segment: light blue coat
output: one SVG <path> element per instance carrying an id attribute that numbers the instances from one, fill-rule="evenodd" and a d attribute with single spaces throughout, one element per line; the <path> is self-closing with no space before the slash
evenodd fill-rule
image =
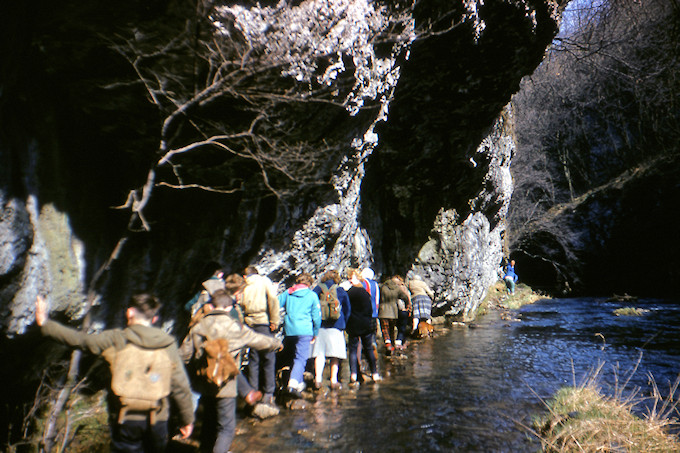
<path id="1" fill-rule="evenodd" d="M 278 296 L 280 307 L 285 310 L 284 322 L 283 323 L 285 336 L 299 336 L 310 335 L 316 337 L 318 334 L 321 322 L 320 302 L 317 294 L 306 286 L 291 293 L 288 289 Z"/>

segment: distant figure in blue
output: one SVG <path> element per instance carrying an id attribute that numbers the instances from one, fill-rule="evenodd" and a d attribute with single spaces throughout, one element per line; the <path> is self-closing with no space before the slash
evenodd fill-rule
<path id="1" fill-rule="evenodd" d="M 518 279 L 518 277 L 514 269 L 515 265 L 515 261 L 512 259 L 506 267 L 506 271 L 503 278 L 510 294 L 514 294 L 515 290 L 515 285 Z"/>

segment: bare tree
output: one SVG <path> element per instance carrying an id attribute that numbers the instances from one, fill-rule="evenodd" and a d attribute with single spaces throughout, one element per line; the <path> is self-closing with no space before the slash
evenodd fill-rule
<path id="1" fill-rule="evenodd" d="M 148 150 L 141 160 L 149 164 L 138 186 L 131 188 L 119 209 L 130 213 L 128 222 L 113 251 L 89 282 L 84 330 L 90 326 L 89 314 L 105 276 L 133 234 L 153 228 L 147 212 L 157 188 L 196 189 L 224 194 L 246 193 L 250 197 L 274 196 L 284 205 L 306 188 L 334 184 L 330 177 L 349 152 L 347 136 L 337 137 L 338 123 L 353 121 L 352 131 L 364 135 L 363 127 L 384 116 L 410 44 L 415 39 L 448 32 L 466 20 L 478 20 L 462 5 L 426 21 L 417 30 L 412 13 L 418 1 L 399 2 L 334 0 L 313 0 L 247 8 L 208 0 L 196 0 L 192 15 L 183 10 L 172 13 L 182 18 L 183 27 L 176 28 L 177 21 L 155 21 L 152 30 L 138 26 L 107 37 L 110 48 L 127 61 L 132 70 L 131 77 L 105 85 L 111 96 L 141 93 L 159 116 L 155 131 L 156 148 Z M 44 443 L 48 451 L 54 443 L 57 415 L 61 412 L 77 382 L 80 355 L 74 351 L 65 381 L 53 405 Z"/>
<path id="2" fill-rule="evenodd" d="M 297 7 L 272 7 L 255 9 L 221 6 L 205 0 L 197 2 L 196 17 L 187 20 L 184 30 L 169 42 L 160 44 L 137 30 L 112 42 L 112 47 L 129 61 L 139 79 L 129 84 L 142 83 L 149 100 L 161 114 L 158 148 L 144 185 L 131 191 L 123 207 L 130 209 L 138 221 L 138 227 L 148 231 L 149 225 L 143 214 L 154 187 L 193 188 L 228 193 L 243 190 L 244 178 L 222 179 L 218 169 L 211 171 L 191 164 L 202 153 L 220 153 L 223 160 L 240 160 L 247 169 L 259 173 L 261 189 L 281 198 L 295 189 L 308 185 L 329 184 L 326 173 L 314 163 L 337 160 L 342 150 L 324 139 L 326 127 L 320 124 L 316 135 L 309 133 L 322 112 L 324 118 L 342 118 L 370 108 L 375 116 L 380 106 L 380 96 L 389 96 L 386 78 L 397 77 L 398 67 L 381 67 L 372 47 L 380 41 L 394 45 L 392 53 L 398 52 L 412 39 L 413 29 L 407 14 L 388 10 L 378 4 L 355 2 L 304 2 Z M 127 88 L 127 84 L 116 83 L 108 88 L 115 90 Z"/>
<path id="3" fill-rule="evenodd" d="M 664 154 L 675 152 L 680 135 L 677 104 L 680 35 L 678 25 L 679 4 L 673 0 L 591 0 L 575 2 L 577 9 L 565 15 L 568 25 L 556 39 L 546 59 L 533 75 L 523 81 L 520 92 L 514 97 L 517 123 L 518 152 L 512 168 L 516 189 L 511 203 L 509 224 L 511 249 L 521 248 L 522 239 L 542 232 L 556 240 L 563 239 L 566 257 L 573 232 L 568 225 L 550 225 L 551 210 L 559 210 L 561 204 L 570 203 L 616 178 L 623 172 Z"/>
<path id="4" fill-rule="evenodd" d="M 132 78 L 108 84 L 105 88 L 113 95 L 141 92 L 158 113 L 157 148 L 149 151 L 145 159 L 149 164 L 146 176 L 139 186 L 131 189 L 120 209 L 130 211 L 128 223 L 107 260 L 97 271 L 89 282 L 83 330 L 90 328 L 90 308 L 94 305 L 103 277 L 119 257 L 131 234 L 152 229 L 145 210 L 151 201 L 155 189 L 162 186 L 177 189 L 193 188 L 226 194 L 247 190 L 250 196 L 275 196 L 283 202 L 292 195 L 310 186 L 330 184 L 331 169 L 339 164 L 346 146 L 327 138 L 333 123 L 364 115 L 378 118 L 391 95 L 399 73 L 399 61 L 416 35 L 409 5 L 392 7 L 390 3 L 339 1 L 307 1 L 295 6 L 283 5 L 248 9 L 240 6 L 223 6 L 210 0 L 196 0 L 194 13 L 185 19 L 182 29 L 173 29 L 177 22 L 158 23 L 153 30 L 139 27 L 108 37 L 110 47 L 128 62 L 133 72 Z M 51 407 L 42 437 L 44 451 L 51 451 L 57 438 L 58 417 L 78 383 L 81 352 L 73 351 L 68 368 Z M 378 55 L 376 47 L 388 50 L 386 55 Z"/>

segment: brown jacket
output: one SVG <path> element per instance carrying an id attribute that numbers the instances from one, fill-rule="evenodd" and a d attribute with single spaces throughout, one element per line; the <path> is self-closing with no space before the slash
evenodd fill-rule
<path id="1" fill-rule="evenodd" d="M 246 323 L 250 326 L 274 324 L 277 327 L 280 323 L 280 308 L 278 299 L 274 285 L 268 277 L 257 274 L 253 274 L 246 277 L 246 285 L 239 303 L 242 307 Z"/>
<path id="2" fill-rule="evenodd" d="M 281 345 L 281 341 L 277 338 L 259 334 L 236 320 L 225 310 L 215 309 L 193 326 L 180 347 L 180 355 L 186 364 L 193 358 L 199 359 L 203 351 L 201 345 L 208 339 L 225 338 L 229 343 L 229 349 L 235 359 L 243 348 L 250 347 L 259 350 L 275 350 Z M 220 398 L 237 397 L 236 379 L 231 379 L 221 386 L 216 396 Z M 210 388 L 200 388 L 196 389 L 202 393 L 215 393 Z"/>
<path id="3" fill-rule="evenodd" d="M 129 343 L 148 349 L 166 349 L 173 363 L 173 369 L 171 377 L 171 391 L 170 395 L 179 410 L 182 427 L 194 422 L 194 415 L 188 378 L 184 367 L 180 359 L 174 338 L 160 329 L 155 327 L 139 325 L 132 325 L 122 329 L 115 329 L 105 330 L 97 334 L 89 334 L 62 325 L 55 321 L 49 320 L 40 328 L 43 334 L 69 346 L 87 350 L 94 354 L 104 356 L 111 365 L 115 359 L 115 354 Z M 156 416 L 157 420 L 164 421 L 169 420 L 170 406 L 167 397 L 162 403 L 161 409 Z M 129 419 L 135 419 L 135 414 L 125 417 Z M 117 413 L 119 407 L 109 409 Z M 138 415 L 142 420 L 147 416 Z"/>

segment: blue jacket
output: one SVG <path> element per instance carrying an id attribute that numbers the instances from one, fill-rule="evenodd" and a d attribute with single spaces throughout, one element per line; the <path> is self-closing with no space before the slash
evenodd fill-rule
<path id="1" fill-rule="evenodd" d="M 512 265 L 508 264 L 506 268 L 506 272 L 504 276 L 504 280 L 505 279 L 509 277 L 512 278 L 514 282 L 517 282 L 518 278 L 517 274 L 515 273 L 514 268 Z"/>
<path id="2" fill-rule="evenodd" d="M 337 289 L 337 294 L 341 307 L 341 313 L 340 318 L 334 321 L 322 321 L 321 327 L 328 328 L 335 328 L 341 330 L 345 330 L 347 321 L 350 315 L 351 311 L 350 301 L 346 291 L 342 287 L 338 286 Z M 322 283 L 324 283 L 329 289 L 336 283 L 332 279 Z M 322 290 L 320 286 L 316 286 L 313 291 L 320 297 Z"/>
<path id="3" fill-rule="evenodd" d="M 283 324 L 285 336 L 297 336 L 310 335 L 316 337 L 318 333 L 321 322 L 320 303 L 317 294 L 306 286 L 291 292 L 288 289 L 278 296 L 280 307 L 286 311 Z"/>
<path id="4" fill-rule="evenodd" d="M 378 318 L 379 307 L 380 297 L 380 289 L 379 285 L 376 281 L 368 279 L 364 280 L 366 290 L 368 291 L 371 297 L 372 307 L 372 318 Z"/>

